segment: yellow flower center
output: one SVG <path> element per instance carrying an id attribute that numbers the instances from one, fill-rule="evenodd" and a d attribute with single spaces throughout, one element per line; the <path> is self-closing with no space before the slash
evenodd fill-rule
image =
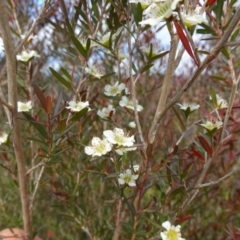
<path id="1" fill-rule="evenodd" d="M 167 239 L 170 240 L 177 240 L 178 238 L 178 233 L 174 230 L 170 229 L 167 233 Z"/>
<path id="2" fill-rule="evenodd" d="M 95 150 L 96 148 L 96 152 L 102 153 L 102 151 L 103 153 L 106 147 L 104 143 L 102 143 L 100 144 L 97 146 L 96 146 Z"/>

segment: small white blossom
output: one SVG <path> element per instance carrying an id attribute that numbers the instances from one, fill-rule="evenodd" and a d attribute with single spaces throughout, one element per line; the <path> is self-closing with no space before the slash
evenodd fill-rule
<path id="1" fill-rule="evenodd" d="M 131 187 L 135 187 L 136 185 L 136 180 L 138 179 L 139 175 L 132 174 L 132 171 L 129 169 L 128 168 L 125 172 L 120 174 L 118 179 L 118 183 L 121 185 L 127 184 L 128 185 Z"/>
<path id="2" fill-rule="evenodd" d="M 88 101 L 84 102 L 80 101 L 72 101 L 74 100 L 68 102 L 68 104 L 70 106 L 66 106 L 66 108 L 73 112 L 80 112 L 82 109 L 87 108 L 89 109 L 87 110 L 90 110 L 89 106 L 89 102 Z"/>
<path id="3" fill-rule="evenodd" d="M 123 130 L 119 128 L 115 128 L 112 132 L 112 130 L 105 130 L 103 133 L 103 134 L 111 144 L 117 144 L 119 146 L 129 147 L 133 146 L 133 145 L 135 141 L 134 136 L 129 137 L 125 136 L 124 132 Z"/>
<path id="4" fill-rule="evenodd" d="M 137 3 L 135 4 L 140 3 L 142 8 L 144 9 L 153 3 L 158 2 L 164 2 L 160 0 L 129 0 L 130 3 Z"/>
<path id="5" fill-rule="evenodd" d="M 115 150 L 118 155 L 122 155 L 127 152 L 130 151 L 134 151 L 138 148 L 136 147 L 122 147 L 115 149 Z"/>
<path id="6" fill-rule="evenodd" d="M 167 19 L 171 16 L 173 15 L 173 10 L 175 10 L 177 6 L 177 5 L 180 0 L 166 0 L 165 2 L 157 4 L 153 4 L 145 10 L 144 10 L 143 14 L 146 15 L 147 15 L 148 18 L 147 19 L 140 22 L 138 23 L 141 25 L 149 25 L 153 26 L 156 25 L 162 21 L 166 20 Z"/>
<path id="7" fill-rule="evenodd" d="M 0 36 L 0 54 L 3 50 L 4 52 L 4 47 L 3 40 Z"/>
<path id="8" fill-rule="evenodd" d="M 104 119 L 109 118 L 111 113 L 114 114 L 115 112 L 115 111 L 114 107 L 110 104 L 109 106 L 108 104 L 108 107 L 101 109 L 103 110 L 98 110 L 97 113 L 98 116 Z"/>
<path id="9" fill-rule="evenodd" d="M 180 108 L 182 111 L 187 111 L 188 107 L 190 111 L 191 112 L 192 112 L 198 109 L 199 109 L 200 105 L 196 104 L 190 104 L 186 103 L 180 104 L 178 102 L 177 106 L 178 104 Z"/>
<path id="10" fill-rule="evenodd" d="M 132 122 L 129 122 L 128 126 L 131 128 L 136 128 L 136 123 L 134 121 L 130 121 Z"/>
<path id="11" fill-rule="evenodd" d="M 32 109 L 32 102 L 31 101 L 25 102 L 27 103 L 18 101 L 17 104 L 18 112 L 27 112 Z"/>
<path id="12" fill-rule="evenodd" d="M 133 101 L 128 98 L 129 97 L 123 96 L 122 97 L 119 103 L 119 105 L 122 107 L 126 107 L 126 108 L 134 110 L 134 106 Z M 143 110 L 143 107 L 141 105 L 137 104 L 137 111 L 139 112 Z"/>
<path id="13" fill-rule="evenodd" d="M 31 42 L 30 41 L 37 38 L 37 35 L 34 35 L 31 33 L 27 40 L 27 42 Z M 25 38 L 25 35 L 20 35 L 20 38 L 23 39 Z"/>
<path id="14" fill-rule="evenodd" d="M 167 230 L 165 231 L 160 233 L 161 236 L 163 240 L 185 240 L 185 239 L 181 237 L 181 230 L 180 232 L 181 226 L 179 225 L 176 226 L 172 225 L 169 221 L 165 221 L 167 222 L 162 223 L 162 226 Z"/>
<path id="15" fill-rule="evenodd" d="M 215 106 L 219 109 L 227 108 L 228 106 L 228 105 L 227 101 L 220 96 L 221 95 L 216 94 L 216 105 L 218 106 Z M 210 95 L 210 100 L 212 100 L 212 98 Z"/>
<path id="16" fill-rule="evenodd" d="M 151 45 L 147 47 L 145 46 L 141 46 L 139 49 L 143 52 L 149 57 L 152 56 L 150 57 L 154 57 L 158 55 L 159 54 L 160 54 L 158 49 L 154 46 L 151 47 Z"/>
<path id="17" fill-rule="evenodd" d="M 92 141 L 91 142 L 91 146 L 86 146 L 84 150 L 87 155 L 97 156 L 101 156 L 106 154 L 111 151 L 112 147 L 112 145 L 106 140 L 108 139 L 103 139 L 103 140 L 97 137 L 93 137 Z"/>
<path id="18" fill-rule="evenodd" d="M 117 81 L 114 85 L 109 85 L 109 84 L 104 87 L 104 94 L 107 96 L 116 96 L 120 94 L 121 94 L 121 93 L 126 87 L 124 83 L 120 83 L 120 85 Z"/>
<path id="19" fill-rule="evenodd" d="M 222 121 L 217 121 L 213 122 L 215 121 L 206 120 L 205 123 L 199 124 L 209 131 L 211 131 L 215 129 L 220 129 L 222 127 L 223 123 Z"/>
<path id="20" fill-rule="evenodd" d="M 89 66 L 85 68 L 85 70 L 88 74 L 93 76 L 99 79 L 104 75 L 102 71 L 97 68 L 96 66 L 92 65 L 87 65 Z"/>
<path id="21" fill-rule="evenodd" d="M 137 164 L 132 166 L 134 167 L 133 168 L 134 172 L 136 172 L 136 174 L 139 170 L 140 166 Z"/>
<path id="22" fill-rule="evenodd" d="M 240 0 L 238 0 L 233 4 L 233 8 L 237 8 L 236 9 L 240 8 Z"/>
<path id="23" fill-rule="evenodd" d="M 182 12 L 181 14 L 184 25 L 187 25 L 185 26 L 189 27 L 205 22 L 206 19 L 204 14 L 201 12 L 201 8 L 196 8 L 195 11 L 191 12 L 190 10 L 188 13 Z"/>
<path id="24" fill-rule="evenodd" d="M 7 142 L 8 136 L 8 134 L 7 133 L 3 133 L 1 134 L 0 135 L 0 145 Z"/>
<path id="25" fill-rule="evenodd" d="M 17 57 L 17 60 L 24 62 L 28 62 L 31 58 L 36 57 L 40 57 L 40 55 L 38 55 L 36 51 L 32 50 L 28 51 L 26 51 L 25 50 L 20 53 L 22 54 L 17 54 L 16 59 Z"/>
<path id="26" fill-rule="evenodd" d="M 111 32 L 108 32 L 100 37 L 98 41 L 98 42 L 107 47 L 109 47 L 110 41 L 110 36 L 111 38 L 111 40 L 114 41 L 119 33 L 120 33 L 121 30 L 119 28 L 119 32 L 118 30 L 117 32 L 112 34 L 112 36 L 111 36 Z M 98 43 L 97 45 L 99 45 Z"/>

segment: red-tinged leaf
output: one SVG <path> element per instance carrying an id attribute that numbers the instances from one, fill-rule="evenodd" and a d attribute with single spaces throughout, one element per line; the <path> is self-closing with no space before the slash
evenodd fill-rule
<path id="1" fill-rule="evenodd" d="M 187 215 L 187 216 L 180 217 L 173 223 L 176 225 L 188 220 L 192 217 L 191 215 Z"/>
<path id="2" fill-rule="evenodd" d="M 194 55 L 194 54 L 187 38 L 180 25 L 177 21 L 174 21 L 174 24 L 180 39 L 185 49 L 188 53 L 190 56 L 194 61 L 197 66 L 199 66 L 199 63 Z"/>
<path id="3" fill-rule="evenodd" d="M 47 103 L 46 99 L 44 95 L 40 89 L 36 84 L 33 84 L 33 87 L 37 96 L 41 103 L 45 111 L 47 112 Z"/>
<path id="4" fill-rule="evenodd" d="M 213 4 L 217 1 L 215 0 L 207 0 L 206 6 L 214 5 Z"/>
<path id="5" fill-rule="evenodd" d="M 212 148 L 205 138 L 201 136 L 198 136 L 199 141 L 201 145 L 208 154 L 211 158 L 212 156 L 212 152 L 213 154 L 212 149 Z"/>
<path id="6" fill-rule="evenodd" d="M 193 154 L 203 162 L 205 163 L 205 159 L 198 151 L 193 148 L 192 151 Z"/>
<path id="7" fill-rule="evenodd" d="M 49 114 L 51 112 L 52 108 L 52 98 L 49 96 L 47 96 L 46 99 L 46 112 Z"/>

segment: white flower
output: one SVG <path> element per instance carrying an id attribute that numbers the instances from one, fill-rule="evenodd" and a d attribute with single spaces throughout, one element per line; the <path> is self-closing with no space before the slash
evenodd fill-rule
<path id="1" fill-rule="evenodd" d="M 17 104 L 18 112 L 26 112 L 32 109 L 32 102 L 30 101 L 26 102 L 26 103 L 18 101 Z"/>
<path id="2" fill-rule="evenodd" d="M 108 104 L 108 107 L 101 109 L 103 110 L 98 110 L 97 113 L 98 116 L 104 119 L 109 118 L 110 116 L 110 114 L 114 114 L 115 112 L 115 111 L 114 107 L 110 104 L 109 106 Z"/>
<path id="3" fill-rule="evenodd" d="M 138 172 L 140 167 L 138 164 L 134 165 L 133 168 L 134 172 Z"/>
<path id="4" fill-rule="evenodd" d="M 37 35 L 34 35 L 31 33 L 27 40 L 27 42 L 31 42 L 30 41 L 37 38 Z M 23 39 L 25 38 L 25 35 L 20 35 L 20 38 Z"/>
<path id="5" fill-rule="evenodd" d="M 185 239 L 181 237 L 181 233 L 180 230 L 181 226 L 179 225 L 176 226 L 172 225 L 171 224 L 169 221 L 167 221 L 163 223 L 162 222 L 162 226 L 167 230 L 165 231 L 160 233 L 161 236 L 163 240 L 185 240 Z"/>
<path id="6" fill-rule="evenodd" d="M 227 101 L 220 96 L 221 95 L 216 94 L 216 107 L 219 109 L 227 108 L 228 106 L 228 105 Z M 212 98 L 210 95 L 210 100 L 212 100 Z"/>
<path id="7" fill-rule="evenodd" d="M 8 134 L 6 133 L 2 133 L 0 136 L 0 145 L 7 142 L 8 136 Z"/>
<path id="8" fill-rule="evenodd" d="M 125 172 L 120 174 L 118 179 L 118 183 L 121 185 L 127 184 L 128 185 L 131 187 L 137 186 L 136 185 L 136 180 L 138 179 L 139 175 L 135 175 L 131 173 L 133 172 L 129 169 L 128 168 Z"/>
<path id="9" fill-rule="evenodd" d="M 117 96 L 118 94 L 122 94 L 121 93 L 126 87 L 124 83 L 120 83 L 120 85 L 117 81 L 114 85 L 109 85 L 109 84 L 104 87 L 104 94 L 107 96 Z"/>
<path id="10" fill-rule="evenodd" d="M 142 8 L 144 9 L 153 3 L 158 2 L 160 2 L 160 0 L 129 0 L 130 3 L 137 3 L 135 4 L 140 3 Z"/>
<path id="11" fill-rule="evenodd" d="M 126 108 L 134 110 L 134 106 L 133 101 L 128 98 L 129 97 L 123 96 L 122 97 L 119 103 L 119 105 L 122 107 L 126 107 Z M 143 110 L 143 107 L 141 105 L 137 104 L 137 111 L 139 112 Z"/>
<path id="12" fill-rule="evenodd" d="M 75 112 L 80 112 L 82 109 L 87 108 L 89 109 L 87 110 L 90 110 L 89 106 L 89 102 L 88 101 L 84 102 L 80 101 L 72 101 L 74 100 L 70 101 L 69 100 L 68 105 L 70 105 L 65 108 L 70 109 L 70 111 Z"/>
<path id="13" fill-rule="evenodd" d="M 160 54 L 158 49 L 154 46 L 151 46 L 151 45 L 147 47 L 146 46 L 142 46 L 140 47 L 141 51 L 145 53 L 148 57 L 154 57 L 158 55 L 159 54 Z"/>
<path id="14" fill-rule="evenodd" d="M 115 149 L 115 150 L 118 155 L 122 155 L 126 152 L 130 151 L 134 151 L 138 148 L 136 147 L 122 147 Z"/>
<path id="15" fill-rule="evenodd" d="M 3 50 L 4 52 L 4 46 L 2 38 L 0 36 L 0 54 Z"/>
<path id="16" fill-rule="evenodd" d="M 236 9 L 240 8 L 240 0 L 238 0 L 233 4 L 233 8 L 237 8 Z"/>
<path id="17" fill-rule="evenodd" d="M 106 154 L 111 151 L 112 147 L 112 145 L 105 139 L 101 140 L 101 139 L 97 137 L 93 137 L 92 141 L 91 142 L 91 146 L 86 146 L 85 149 L 84 148 L 86 154 L 94 156 L 101 156 Z"/>
<path id="18" fill-rule="evenodd" d="M 206 120 L 205 123 L 199 124 L 209 131 L 211 131 L 215 129 L 220 129 L 222 127 L 223 123 L 222 121 L 217 121 L 213 122 L 215 121 Z"/>
<path id="19" fill-rule="evenodd" d="M 103 134 L 111 144 L 117 144 L 119 146 L 129 147 L 133 146 L 133 145 L 135 141 L 134 136 L 129 137 L 125 136 L 124 132 L 123 130 L 119 128 L 115 128 L 112 132 L 112 130 L 105 130 L 103 133 Z"/>
<path id="20" fill-rule="evenodd" d="M 130 121 L 132 122 L 129 122 L 128 126 L 131 128 L 136 128 L 136 123 L 134 121 Z"/>
<path id="21" fill-rule="evenodd" d="M 196 110 L 201 106 L 197 104 L 190 104 L 186 103 L 180 104 L 178 102 L 177 106 L 178 104 L 180 108 L 182 111 L 187 111 L 189 108 L 190 112 L 192 112 Z"/>
<path id="22" fill-rule="evenodd" d="M 98 41 L 98 42 L 107 47 L 109 47 L 110 43 L 110 36 L 111 38 L 111 39 L 113 42 L 116 38 L 119 32 L 118 30 L 117 32 L 112 34 L 112 36 L 111 36 L 111 32 L 108 32 L 100 37 Z M 94 45 L 96 46 L 96 45 L 95 43 Z M 100 44 L 97 44 L 97 46 L 98 45 Z"/>
<path id="23" fill-rule="evenodd" d="M 96 66 L 92 65 L 87 65 L 89 66 L 85 68 L 85 70 L 88 74 L 93 76 L 99 79 L 104 75 L 102 71 L 97 68 Z"/>
<path id="24" fill-rule="evenodd" d="M 200 8 L 196 8 L 195 11 L 191 12 L 190 10 L 188 13 L 182 12 L 181 14 L 184 25 L 187 25 L 185 26 L 189 27 L 205 22 L 206 18 L 205 20 L 205 15 L 202 13 Z"/>
<path id="25" fill-rule="evenodd" d="M 86 37 L 80 37 L 80 39 L 79 40 L 84 49 L 86 50 L 87 46 L 87 44 L 88 38 Z M 91 42 L 90 45 L 91 47 Z"/>
<path id="26" fill-rule="evenodd" d="M 181 0 L 168 0 L 163 3 L 155 4 L 153 4 L 145 10 L 144 10 L 143 14 L 148 16 L 149 17 L 145 20 L 138 23 L 141 25 L 149 25 L 153 26 L 158 24 L 158 23 L 167 19 L 173 14 L 173 10 L 175 10 L 177 5 L 177 3 Z"/>
<path id="27" fill-rule="evenodd" d="M 25 51 L 25 50 L 20 53 L 22 54 L 19 54 L 16 56 L 17 60 L 24 62 L 28 62 L 31 58 L 36 57 L 40 57 L 40 55 L 38 55 L 36 51 L 32 50 L 28 51 Z"/>

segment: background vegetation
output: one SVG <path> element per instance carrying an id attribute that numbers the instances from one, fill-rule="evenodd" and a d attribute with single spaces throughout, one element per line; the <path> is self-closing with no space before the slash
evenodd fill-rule
<path id="1" fill-rule="evenodd" d="M 182 236 L 186 239 L 240 239 L 240 214 L 239 157 L 239 135 L 240 123 L 239 106 L 240 100 L 237 90 L 239 78 L 239 10 L 234 5 L 236 1 L 206 1 L 204 10 L 205 22 L 188 29 L 180 25 L 184 35 L 179 35 L 174 26 L 174 19 L 169 19 L 153 27 L 140 25 L 139 22 L 144 19 L 142 6 L 125 0 L 100 0 L 18 1 L 10 0 L 5 2 L 8 13 L 8 21 L 16 54 L 20 54 L 22 50 L 34 50 L 41 56 L 33 58 L 26 62 L 17 61 L 17 81 L 18 101 L 32 101 L 33 107 L 30 112 L 18 112 L 16 118 L 20 123 L 21 138 L 26 174 L 28 204 L 32 233 L 48 239 L 160 239 L 161 225 L 166 220 L 182 226 Z M 8 132 L 8 140 L 0 145 L 0 228 L 13 227 L 25 227 L 22 206 L 17 159 L 13 143 L 14 133 L 6 113 L 12 110 L 6 104 L 9 91 L 6 70 L 5 52 L 1 52 L 1 110 L 0 128 L 2 133 Z M 134 135 L 137 150 L 126 152 L 121 156 L 112 151 L 100 157 L 91 157 L 85 153 L 85 147 L 90 145 L 93 137 L 102 138 L 103 130 L 112 130 L 116 127 L 122 129 L 130 136 Z M 125 91 L 112 98 L 104 94 L 104 87 L 108 84 L 112 85 L 117 82 L 124 83 L 128 89 L 130 97 L 143 106 L 143 110 L 138 112 L 119 105 L 122 95 L 126 95 Z M 118 175 L 128 169 L 133 169 L 133 165 L 139 165 L 137 187 L 122 186 L 118 182 Z M 89 101 L 90 110 L 85 109 L 76 114 L 65 108 L 72 99 Z M 96 111 L 113 104 L 116 112 L 111 112 L 107 119 L 100 118 Z M 222 120 L 223 124 L 220 128 L 209 131 L 202 126 L 208 119 L 214 122 Z M 177 103 L 199 104 L 200 108 L 191 113 L 181 110 Z M 180 6 L 193 9 L 197 6 L 196 1 L 186 1 Z M 227 107 L 217 106 L 217 94 L 227 101 Z M 91 66 L 100 73 L 100 77 L 88 70 Z M 136 122 L 137 128 L 128 127 L 131 121 Z M 149 47 L 150 53 L 145 53 L 141 46 Z M 176 55 L 173 49 L 174 42 L 178 46 Z M 107 41 L 101 41 L 104 34 L 108 34 Z M 187 45 L 194 36 L 194 46 Z M 155 47 L 158 51 L 157 56 L 152 55 Z M 168 56 L 172 54 L 175 60 L 171 62 Z M 163 86 L 166 82 L 170 83 L 167 88 Z M 31 33 L 37 37 L 29 39 Z M 162 99 L 165 92 L 166 102 Z M 183 54 L 189 46 L 188 53 Z M 175 33 L 170 36 L 169 31 Z"/>

